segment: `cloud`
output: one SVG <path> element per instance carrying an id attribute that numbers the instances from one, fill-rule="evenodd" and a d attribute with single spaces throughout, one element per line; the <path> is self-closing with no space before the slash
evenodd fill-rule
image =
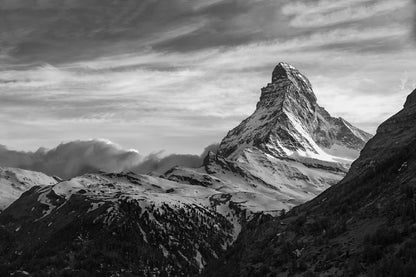
<path id="1" fill-rule="evenodd" d="M 291 1 L 286 4 L 282 7 L 282 13 L 286 15 L 312 14 L 323 13 L 350 7 L 352 5 L 360 4 L 364 4 L 370 2 L 370 0 L 340 0 L 336 1 L 328 0 L 319 0 L 317 1 Z"/>
<path id="2" fill-rule="evenodd" d="M 204 158 L 209 151 L 216 151 L 219 145 L 211 145 L 205 148 L 204 152 L 200 155 L 185 155 L 175 154 L 164 156 L 162 152 L 154 153 L 144 157 L 139 154 L 136 150 L 127 150 L 107 140 L 97 140 L 79 141 L 74 141 L 60 144 L 56 148 L 48 150 L 44 148 L 40 148 L 35 152 L 26 152 L 10 150 L 5 146 L 0 145 L 0 166 L 7 167 L 14 167 L 42 172 L 49 175 L 55 175 L 67 179 L 87 173 L 95 173 L 99 171 L 112 172 L 119 172 L 127 170 L 133 171 L 139 173 L 144 173 L 161 174 L 175 166 L 197 167 L 201 166 Z"/>
<path id="3" fill-rule="evenodd" d="M 414 0 L 413 3 L 413 21 L 412 28 L 413 34 L 413 38 L 416 42 L 416 0 Z"/>
<path id="4" fill-rule="evenodd" d="M 125 150 L 117 145 L 105 140 L 91 140 L 87 141 L 75 141 L 61 144 L 54 149 L 48 150 L 41 148 L 35 152 L 23 152 L 8 150 L 4 145 L 0 149 L 0 166 L 16 167 L 43 172 L 49 175 L 56 175 L 64 178 L 68 178 L 89 172 L 95 172 L 99 170 L 108 171 L 120 171 L 135 166 L 140 162 L 141 158 L 137 151 L 131 150 Z"/>
<path id="5" fill-rule="evenodd" d="M 148 49 L 183 51 L 190 50 L 195 50 L 223 45 L 235 45 L 256 39 L 264 36 L 259 30 L 265 26 L 266 18 L 259 16 L 262 12 L 269 13 L 270 7 L 278 7 L 278 3 L 269 4 L 269 1 L 229 0 L 194 1 L 190 0 L 172 0 L 168 1 L 148 0 L 139 1 L 133 0 L 64 0 L 59 2 L 47 0 L 0 0 L 0 46 L 12 48 L 10 54 L 16 62 L 67 62 L 71 60 L 81 60 L 87 57 L 105 56 L 109 53 L 123 53 Z"/>
<path id="6" fill-rule="evenodd" d="M 203 163 L 204 158 L 206 157 L 209 151 L 216 153 L 219 147 L 219 144 L 213 144 L 206 147 L 201 155 L 190 155 L 172 154 L 165 157 L 161 157 L 160 153 L 151 154 L 146 157 L 143 162 L 136 167 L 132 169 L 132 171 L 147 174 L 145 173 L 150 173 L 160 175 L 164 173 L 170 169 L 175 166 L 181 166 L 191 168 L 195 168 L 200 167 Z"/>
<path id="7" fill-rule="evenodd" d="M 354 22 L 384 15 L 408 8 L 411 4 L 411 0 L 402 0 L 392 1 L 386 0 L 378 1 L 364 0 L 334 1 L 322 0 L 309 3 L 303 2 L 292 2 L 285 5 L 282 9 L 283 14 L 293 16 L 293 18 L 290 23 L 292 27 L 304 28 L 321 27 L 349 22 Z"/>
<path id="8" fill-rule="evenodd" d="M 320 102 L 336 116 L 342 115 L 357 124 L 369 114 L 364 110 L 348 103 L 358 103 L 367 93 L 372 97 L 364 100 L 374 104 L 372 117 L 381 120 L 380 114 L 394 111 L 394 107 L 377 106 L 383 95 L 398 92 L 397 85 L 401 71 L 408 71 L 409 75 L 414 75 L 416 69 L 413 62 L 414 51 L 401 46 L 400 42 L 410 31 L 400 25 L 394 24 L 373 28 L 358 29 L 351 27 L 319 32 L 296 37 L 290 40 L 272 40 L 246 44 L 228 49 L 212 49 L 186 53 L 149 50 L 141 53 L 132 53 L 57 65 L 44 64 L 40 66 L 0 71 L 0 128 L 7 131 L 0 134 L 1 143 L 11 146 L 15 149 L 32 149 L 39 144 L 52 147 L 63 140 L 87 139 L 93 137 L 104 137 L 130 147 L 144 149 L 146 155 L 157 149 L 167 149 L 168 153 L 188 153 L 197 154 L 202 147 L 213 141 L 217 141 L 253 111 L 260 94 L 260 88 L 269 82 L 272 69 L 279 61 L 286 61 L 294 64 L 311 79 Z M 391 52 L 367 52 L 364 47 L 386 46 L 393 42 Z M 362 79 L 372 79 L 376 83 L 368 85 Z M 332 99 L 339 99 L 343 96 L 342 105 Z M 375 128 L 378 122 L 374 120 L 371 128 Z M 337 47 L 327 47 L 336 43 Z M 399 72 L 394 75 L 386 72 Z M 26 136 L 29 129 L 31 136 Z M 336 92 L 336 97 L 330 96 Z"/>
<path id="9" fill-rule="evenodd" d="M 141 149 L 144 156 L 158 149 L 166 149 L 166 153 L 191 153 L 197 157 L 201 148 L 213 141 L 217 141 L 253 111 L 260 94 L 260 88 L 269 82 L 272 69 L 280 60 L 292 63 L 310 79 L 320 102 L 335 116 L 341 116 L 372 131 L 384 118 L 386 113 L 392 113 L 400 107 L 404 93 L 400 86 L 402 71 L 413 77 L 416 73 L 414 44 L 411 38 L 412 9 L 404 6 L 409 0 L 388 1 L 362 0 L 309 0 L 285 1 L 218 0 L 202 1 L 180 0 L 165 1 L 151 0 L 68 0 L 56 5 L 56 1 L 14 0 L 0 0 L 0 131 L 0 142 L 15 149 L 33 150 L 38 145 L 53 147 L 62 141 L 103 137 L 131 148 Z M 392 105 L 384 105 L 393 100 Z"/>

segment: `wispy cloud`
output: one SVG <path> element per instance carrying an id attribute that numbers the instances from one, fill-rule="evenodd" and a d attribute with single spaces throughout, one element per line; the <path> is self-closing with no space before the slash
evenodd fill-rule
<path id="1" fill-rule="evenodd" d="M 271 71 L 277 62 L 286 61 L 294 64 L 311 79 L 320 103 L 336 116 L 342 116 L 369 131 L 374 131 L 378 123 L 399 109 L 416 75 L 415 55 L 411 38 L 411 4 L 408 0 L 388 1 L 361 0 L 315 1 L 199 1 L 173 0 L 168 2 L 156 1 L 123 1 L 124 5 L 112 6 L 110 1 L 100 2 L 102 9 L 96 9 L 96 1 L 70 0 L 59 6 L 53 1 L 12 1 L 0 1 L 0 29 L 0 44 L 7 46 L 0 54 L 3 63 L 0 67 L 0 128 L 7 131 L 0 134 L 0 142 L 16 149 L 34 149 L 41 144 L 51 148 L 60 142 L 95 137 L 105 137 L 126 147 L 135 148 L 146 154 L 158 149 L 165 149 L 169 152 L 196 153 L 205 145 L 220 140 L 225 133 L 253 111 L 262 87 L 270 80 Z"/>
<path id="2" fill-rule="evenodd" d="M 386 0 L 372 1 L 368 0 L 338 1 L 330 1 L 325 0 L 307 4 L 304 2 L 296 2 L 285 5 L 282 10 L 284 14 L 294 16 L 290 24 L 295 27 L 304 27 L 308 28 L 315 27 L 321 27 L 349 22 L 353 22 L 370 18 L 384 15 L 408 8 L 411 4 L 411 0 L 402 0 L 392 1 Z"/>

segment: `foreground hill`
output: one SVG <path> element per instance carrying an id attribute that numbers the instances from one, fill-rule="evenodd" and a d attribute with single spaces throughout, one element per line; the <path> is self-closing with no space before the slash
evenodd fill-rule
<path id="1" fill-rule="evenodd" d="M 311 201 L 294 209 L 280 219 L 267 217 L 251 222 L 241 234 L 238 240 L 225 256 L 206 271 L 205 276 L 416 276 L 416 109 L 416 89 L 408 97 L 403 109 L 398 113 L 380 125 L 374 138 L 369 141 L 345 178 Z"/>

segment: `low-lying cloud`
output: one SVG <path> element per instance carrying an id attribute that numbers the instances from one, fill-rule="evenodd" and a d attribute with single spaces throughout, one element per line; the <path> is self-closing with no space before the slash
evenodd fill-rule
<path id="1" fill-rule="evenodd" d="M 213 144 L 206 147 L 201 155 L 195 155 L 173 154 L 168 156 L 162 157 L 160 153 L 156 153 L 148 155 L 139 165 L 135 167 L 132 171 L 140 173 L 150 173 L 158 175 L 162 174 L 170 169 L 175 166 L 182 166 L 186 167 L 195 168 L 201 166 L 205 157 L 206 157 L 209 151 L 216 152 L 220 144 Z"/>
<path id="2" fill-rule="evenodd" d="M 96 140 L 78 141 L 74 141 L 60 144 L 55 148 L 50 150 L 41 148 L 35 152 L 28 152 L 9 150 L 5 145 L 0 145 L 0 166 L 7 167 L 15 167 L 30 170 L 39 171 L 52 176 L 54 175 L 66 179 L 78 176 L 87 173 L 95 173 L 99 171 L 112 172 L 117 172 L 129 170 L 138 173 L 161 174 L 175 166 L 198 167 L 202 165 L 204 157 L 207 155 L 208 151 L 216 151 L 219 145 L 215 144 L 206 147 L 201 155 L 171 154 L 173 155 L 163 156 L 163 152 L 154 153 L 147 156 L 142 156 L 135 150 L 127 150 L 118 145 L 106 140 Z"/>

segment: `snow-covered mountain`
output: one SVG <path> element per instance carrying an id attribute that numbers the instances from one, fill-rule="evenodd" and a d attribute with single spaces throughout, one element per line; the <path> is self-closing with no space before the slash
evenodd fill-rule
<path id="1" fill-rule="evenodd" d="M 228 133 L 221 143 L 217 155 L 212 154 L 208 156 L 203 167 L 197 170 L 183 169 L 172 170 L 164 176 L 170 179 L 186 181 L 193 183 L 201 182 L 201 174 L 208 174 L 221 180 L 231 188 L 231 195 L 244 206 L 255 211 L 272 211 L 290 208 L 311 199 L 330 186 L 343 178 L 353 160 L 358 157 L 360 151 L 371 135 L 353 126 L 342 118 L 334 118 L 323 108 L 319 106 L 309 80 L 294 67 L 286 63 L 279 63 L 273 71 L 272 82 L 262 89 L 260 99 L 253 114 Z"/>
<path id="2" fill-rule="evenodd" d="M 34 186 L 45 186 L 55 184 L 59 181 L 52 177 L 50 177 L 42 173 L 14 168 L 0 168 L 0 211 L 4 209 L 21 196 L 21 194 L 29 189 Z"/>
<path id="3" fill-rule="evenodd" d="M 352 126 L 342 118 L 333 118 L 318 105 L 309 81 L 293 67 L 281 62 L 273 72 L 272 83 L 263 89 L 255 112 L 227 135 L 221 143 L 218 153 L 209 152 L 201 168 L 174 167 L 159 177 L 140 175 L 129 172 L 88 174 L 57 183 L 50 177 L 41 179 L 34 173 L 25 173 L 37 185 L 25 193 L 0 214 L 0 254 L 0 264 L 8 264 L 7 269 L 0 268 L 0 272 L 14 273 L 22 269 L 43 276 L 95 274 L 113 276 L 123 273 L 127 276 L 186 276 L 198 274 L 209 262 L 219 257 L 235 241 L 247 222 L 262 213 L 275 214 L 309 200 L 342 178 L 370 135 Z M 2 244 L 1 238 L 14 238 L 9 244 Z"/>
<path id="4" fill-rule="evenodd" d="M 233 160 L 245 160 L 244 156 L 251 150 L 259 150 L 276 158 L 285 158 L 295 160 L 313 165 L 317 164 L 338 163 L 341 167 L 346 164 L 348 168 L 352 160 L 356 159 L 360 151 L 371 136 L 367 133 L 354 127 L 342 118 L 334 118 L 323 108 L 317 104 L 317 99 L 307 78 L 291 65 L 284 63 L 279 63 L 272 73 L 272 82 L 262 89 L 260 100 L 257 104 L 255 112 L 238 126 L 229 132 L 220 145 L 219 154 Z"/>

